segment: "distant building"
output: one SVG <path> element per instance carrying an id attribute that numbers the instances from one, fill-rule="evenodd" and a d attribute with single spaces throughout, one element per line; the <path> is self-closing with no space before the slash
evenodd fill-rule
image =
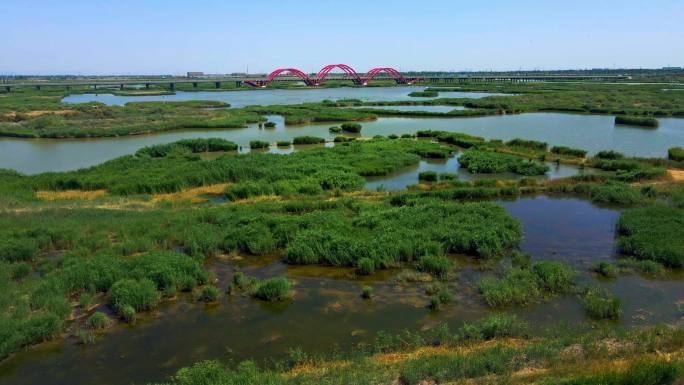
<path id="1" fill-rule="evenodd" d="M 187 77 L 190 78 L 204 77 L 204 72 L 187 72 Z"/>

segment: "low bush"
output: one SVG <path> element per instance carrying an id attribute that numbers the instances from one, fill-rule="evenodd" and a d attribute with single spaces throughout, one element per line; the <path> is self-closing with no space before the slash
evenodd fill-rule
<path id="1" fill-rule="evenodd" d="M 420 258 L 417 265 L 418 270 L 432 274 L 438 276 L 443 276 L 450 272 L 453 268 L 453 263 L 448 257 L 444 256 L 435 256 L 427 255 Z"/>
<path id="2" fill-rule="evenodd" d="M 569 147 L 565 146 L 553 146 L 550 150 L 550 152 L 556 154 L 561 155 L 565 155 L 582 158 L 586 156 L 587 151 L 579 149 Z"/>
<path id="3" fill-rule="evenodd" d="M 536 141 L 532 140 L 526 140 L 517 138 L 506 142 L 506 146 L 521 147 L 539 151 L 546 151 L 549 145 L 545 142 Z"/>
<path id="4" fill-rule="evenodd" d="M 375 269 L 375 262 L 370 258 L 363 257 L 365 258 L 359 258 L 357 265 L 357 270 L 358 274 L 363 275 L 372 275 Z"/>
<path id="5" fill-rule="evenodd" d="M 618 319 L 622 312 L 622 305 L 621 300 L 608 291 L 598 287 L 593 287 L 587 289 L 583 297 L 583 302 L 586 310 L 590 317 L 597 319 Z"/>
<path id="6" fill-rule="evenodd" d="M 433 182 L 438 180 L 438 176 L 437 172 L 433 171 L 423 171 L 425 172 L 420 172 L 418 176 L 419 180 L 429 182 Z"/>
<path id="7" fill-rule="evenodd" d="M 684 268 L 684 210 L 661 205 L 656 205 L 622 212 L 618 222 L 618 230 L 619 234 L 618 245 L 622 252 L 642 260 L 651 260 L 673 268 Z"/>
<path id="8" fill-rule="evenodd" d="M 252 149 L 258 149 L 267 148 L 271 145 L 268 142 L 259 140 L 253 140 L 249 142 L 249 147 Z"/>
<path id="9" fill-rule="evenodd" d="M 344 131 L 352 133 L 360 133 L 362 128 L 362 125 L 358 123 L 342 123 L 340 127 L 342 131 Z"/>
<path id="10" fill-rule="evenodd" d="M 330 127 L 329 130 L 330 133 L 340 133 L 342 132 L 342 128 L 337 126 L 332 126 L 334 127 Z"/>
<path id="11" fill-rule="evenodd" d="M 673 147 L 668 149 L 668 158 L 675 161 L 684 161 L 684 148 L 682 147 Z"/>
<path id="12" fill-rule="evenodd" d="M 610 278 L 614 278 L 619 275 L 619 271 L 618 267 L 611 263 L 607 262 L 600 262 L 593 265 L 591 270 L 604 277 Z"/>
<path id="13" fill-rule="evenodd" d="M 290 281 L 283 277 L 273 277 L 260 282 L 257 289 L 253 295 L 255 297 L 267 301 L 279 301 L 292 297 L 292 289 Z"/>
<path id="14" fill-rule="evenodd" d="M 311 136 L 298 136 L 293 138 L 293 144 L 297 145 L 312 144 L 316 144 L 325 143 L 325 139 L 323 138 Z"/>
<path id="15" fill-rule="evenodd" d="M 289 147 L 292 143 L 291 141 L 283 140 L 277 142 L 277 146 L 282 147 Z"/>
<path id="16" fill-rule="evenodd" d="M 29 276 L 32 270 L 31 264 L 24 262 L 16 262 L 11 265 L 11 278 L 14 280 L 21 280 Z"/>
<path id="17" fill-rule="evenodd" d="M 108 327 L 111 321 L 107 315 L 103 313 L 98 311 L 88 318 L 87 322 L 87 326 L 91 329 L 104 329 Z"/>
<path id="18" fill-rule="evenodd" d="M 113 284 L 108 293 L 109 297 L 109 303 L 115 311 L 121 315 L 124 315 L 124 308 L 129 306 L 136 311 L 149 310 L 155 307 L 159 300 L 159 295 L 155 283 L 149 279 L 136 280 L 130 279 L 122 279 Z"/>
<path id="19" fill-rule="evenodd" d="M 458 158 L 458 162 L 471 173 L 504 173 L 509 172 L 527 176 L 542 175 L 549 171 L 549 167 L 545 164 L 535 161 L 527 161 L 516 156 L 494 152 L 471 149 L 465 152 Z"/>
<path id="20" fill-rule="evenodd" d="M 362 289 L 362 292 L 361 297 L 365 299 L 369 299 L 372 297 L 373 291 L 372 287 L 368 286 L 364 286 Z"/>
<path id="21" fill-rule="evenodd" d="M 622 153 L 611 150 L 602 150 L 604 151 L 599 151 L 595 156 L 600 159 L 615 160 L 621 159 L 625 157 Z"/>
<path id="22" fill-rule="evenodd" d="M 264 123 L 264 127 L 267 128 L 272 128 L 276 127 L 276 123 L 271 121 L 268 121 Z"/>
<path id="23" fill-rule="evenodd" d="M 629 116 L 615 116 L 615 125 L 624 125 L 639 126 L 652 128 L 656 128 L 660 125 L 657 119 L 651 117 Z"/>
<path id="24" fill-rule="evenodd" d="M 426 90 L 424 91 L 414 91 L 408 94 L 409 97 L 436 97 L 440 94 L 436 91 L 430 90 Z"/>
<path id="25" fill-rule="evenodd" d="M 202 288 L 202 289 L 199 295 L 198 300 L 205 302 L 213 302 L 218 300 L 219 296 L 219 291 L 217 287 L 213 285 L 207 285 Z"/>

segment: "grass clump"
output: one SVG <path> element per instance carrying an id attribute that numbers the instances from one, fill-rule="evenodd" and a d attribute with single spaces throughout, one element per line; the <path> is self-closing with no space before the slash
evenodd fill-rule
<path id="1" fill-rule="evenodd" d="M 546 152 L 548 147 L 548 143 L 532 140 L 527 140 L 516 138 L 505 143 L 507 146 L 520 147 L 534 150 L 538 151 L 542 151 Z"/>
<path id="2" fill-rule="evenodd" d="M 358 123 L 344 123 L 340 125 L 341 130 L 346 132 L 353 133 L 360 133 L 362 128 L 362 125 Z"/>
<path id="3" fill-rule="evenodd" d="M 610 150 L 602 150 L 604 151 L 599 151 L 595 156 L 600 159 L 614 160 L 623 159 L 624 157 L 625 156 L 621 153 L 616 151 Z"/>
<path id="4" fill-rule="evenodd" d="M 342 132 L 342 128 L 337 126 L 333 126 L 328 129 L 330 133 L 340 133 Z"/>
<path id="5" fill-rule="evenodd" d="M 444 256 L 437 256 L 427 255 L 422 257 L 418 260 L 417 269 L 420 271 L 429 273 L 436 276 L 444 276 L 450 272 L 453 268 L 453 263 L 448 257 Z"/>
<path id="6" fill-rule="evenodd" d="M 438 91 L 430 90 L 427 90 L 423 91 L 414 91 L 408 94 L 409 97 L 436 97 L 439 95 Z"/>
<path id="7" fill-rule="evenodd" d="M 623 125 L 638 126 L 652 128 L 656 128 L 660 125 L 657 119 L 651 117 L 629 116 L 615 116 L 615 125 Z"/>
<path id="8" fill-rule="evenodd" d="M 485 301 L 489 305 L 495 307 L 509 305 L 524 305 L 540 301 L 542 298 L 571 292 L 574 288 L 576 272 L 566 264 L 553 261 L 540 261 L 528 268 L 520 268 L 514 267 L 507 270 L 502 278 L 486 277 L 481 280 L 479 287 Z"/>
<path id="9" fill-rule="evenodd" d="M 357 273 L 361 275 L 370 275 L 374 273 L 375 269 L 375 262 L 370 258 L 365 257 L 359 259 L 357 265 Z"/>
<path id="10" fill-rule="evenodd" d="M 199 301 L 208 302 L 214 302 L 218 300 L 219 296 L 219 290 L 216 286 L 212 285 L 207 285 L 202 288 L 198 298 Z"/>
<path id="11" fill-rule="evenodd" d="M 98 311 L 88 318 L 87 323 L 88 328 L 93 329 L 105 329 L 110 325 L 111 321 L 107 315 L 103 313 Z"/>
<path id="12" fill-rule="evenodd" d="M 575 157 L 584 158 L 586 155 L 587 151 L 579 149 L 569 147 L 565 146 L 553 146 L 550 150 L 550 152 L 555 154 L 562 155 L 566 155 Z"/>
<path id="13" fill-rule="evenodd" d="M 619 319 L 622 312 L 622 304 L 621 300 L 605 289 L 597 287 L 591 287 L 586 290 L 583 296 L 583 301 L 585 309 L 590 317 L 597 319 Z"/>
<path id="14" fill-rule="evenodd" d="M 614 278 L 618 276 L 620 272 L 619 268 L 615 265 L 611 263 L 607 262 L 600 262 L 592 265 L 592 271 L 593 271 L 601 276 L 608 278 Z"/>
<path id="15" fill-rule="evenodd" d="M 425 172 L 420 172 L 418 176 L 419 180 L 427 182 L 434 182 L 438 180 L 438 173 L 434 171 L 423 171 Z"/>
<path id="16" fill-rule="evenodd" d="M 136 280 L 132 279 L 122 279 L 113 284 L 109 292 L 109 303 L 118 314 L 124 315 L 124 308 L 130 307 L 136 311 L 150 310 L 156 306 L 159 300 L 159 295 L 155 283 L 149 279 Z"/>
<path id="17" fill-rule="evenodd" d="M 542 175 L 549 171 L 549 167 L 545 164 L 535 161 L 528 161 L 512 155 L 475 149 L 470 149 L 465 152 L 458 158 L 458 162 L 471 173 L 505 173 L 509 172 L 527 176 Z"/>
<path id="18" fill-rule="evenodd" d="M 280 301 L 292 297 L 292 286 L 289 280 L 283 277 L 274 277 L 265 280 L 259 283 L 258 287 L 254 293 L 253 296 L 259 299 L 267 301 Z"/>
<path id="19" fill-rule="evenodd" d="M 280 147 L 289 147 L 292 143 L 291 141 L 283 140 L 279 141 L 277 141 L 277 146 Z"/>
<path id="20" fill-rule="evenodd" d="M 253 140 L 249 142 L 249 147 L 252 149 L 260 149 L 267 148 L 271 145 L 268 142 L 259 140 Z"/>
<path id="21" fill-rule="evenodd" d="M 325 143 L 325 139 L 323 138 L 312 136 L 298 136 L 293 138 L 293 144 L 297 145 L 312 144 L 316 144 Z"/>
<path id="22" fill-rule="evenodd" d="M 264 127 L 267 128 L 274 128 L 276 127 L 276 123 L 271 121 L 268 121 L 264 123 Z"/>
<path id="23" fill-rule="evenodd" d="M 373 288 L 370 286 L 365 286 L 362 288 L 362 292 L 361 297 L 365 299 L 371 299 L 371 298 L 373 294 Z"/>
<path id="24" fill-rule="evenodd" d="M 668 158 L 675 161 L 684 161 L 684 148 L 682 147 L 673 147 L 668 149 Z"/>
<path id="25" fill-rule="evenodd" d="M 684 268 L 684 209 L 676 208 L 660 205 L 655 205 L 622 212 L 618 222 L 618 230 L 619 234 L 618 245 L 622 252 L 641 260 L 648 260 L 660 263 L 671 268 Z"/>

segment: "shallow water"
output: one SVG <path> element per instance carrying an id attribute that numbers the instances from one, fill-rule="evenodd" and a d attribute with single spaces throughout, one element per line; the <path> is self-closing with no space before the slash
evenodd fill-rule
<path id="1" fill-rule="evenodd" d="M 323 100 L 356 99 L 364 101 L 389 101 L 434 99 L 434 97 L 427 98 L 421 97 L 408 97 L 409 92 L 422 91 L 427 87 L 419 86 L 402 86 L 400 87 L 356 87 L 287 89 L 266 89 L 216 92 L 210 91 L 185 92 L 179 91 L 172 95 L 122 96 L 118 96 L 107 93 L 70 95 L 62 99 L 64 103 L 100 102 L 109 105 L 122 105 L 129 102 L 158 101 L 213 100 L 229 103 L 233 107 L 241 107 L 252 105 L 296 104 L 311 102 L 319 102 Z M 439 97 L 483 98 L 488 96 L 507 95 L 499 93 L 471 92 L 443 92 Z"/>
<path id="2" fill-rule="evenodd" d="M 427 171 L 433 171 L 439 174 L 444 173 L 452 173 L 458 175 L 458 180 L 467 181 L 481 179 L 520 179 L 524 177 L 516 174 L 471 174 L 467 170 L 460 167 L 457 155 L 447 159 L 431 159 L 421 160 L 418 164 L 401 169 L 385 176 L 367 177 L 366 189 L 371 190 L 397 191 L 406 189 L 409 186 L 419 183 L 419 173 Z M 550 169 L 544 176 L 539 176 L 540 179 L 554 179 L 572 176 L 580 173 L 580 170 L 576 167 L 561 164 L 557 165 L 551 162 L 546 162 Z"/>
<path id="3" fill-rule="evenodd" d="M 290 347 L 300 346 L 307 352 L 326 352 L 336 347 L 344 349 L 361 342 L 369 341 L 378 330 L 398 332 L 405 328 L 414 329 L 428 328 L 447 321 L 452 327 L 502 310 L 491 310 L 483 304 L 475 286 L 482 275 L 470 257 L 457 257 L 460 272 L 450 285 L 457 300 L 435 313 L 425 308 L 429 298 L 420 284 L 396 285 L 389 279 L 397 271 L 380 271 L 373 276 L 361 279 L 354 277 L 351 269 L 305 266 L 285 266 L 275 258 L 247 257 L 242 260 L 219 259 L 210 263 L 223 288 L 236 267 L 250 275 L 262 277 L 284 274 L 295 282 L 296 295 L 290 303 L 267 304 L 238 295 L 223 299 L 219 305 L 208 306 L 181 298 L 163 305 L 157 313 L 135 326 L 116 326 L 91 346 L 77 345 L 73 339 L 45 344 L 14 356 L 0 364 L 0 384 L 73 384 L 149 382 L 162 380 L 179 368 L 203 359 L 239 360 L 250 358 L 261 360 L 271 356 L 282 357 Z M 615 223 L 619 211 L 576 199 L 539 196 L 499 202 L 522 221 L 525 234 L 522 249 L 532 253 L 535 259 L 552 258 L 567 261 L 586 273 L 586 260 L 601 260 L 613 257 Z M 623 299 L 624 311 L 620 324 L 627 326 L 679 321 L 683 315 L 676 304 L 682 302 L 682 280 L 650 280 L 637 276 L 626 276 L 603 283 Z M 579 298 L 567 296 L 537 305 L 507 310 L 534 323 L 536 331 L 562 320 L 571 323 L 586 321 Z M 373 300 L 363 301 L 359 296 L 363 284 L 372 284 L 375 292 Z M 594 280 L 585 273 L 580 279 Z"/>
<path id="4" fill-rule="evenodd" d="M 588 150 L 590 154 L 606 149 L 613 149 L 629 155 L 648 157 L 667 157 L 667 148 L 684 145 L 684 119 L 661 118 L 659 129 L 648 129 L 626 126 L 615 126 L 613 116 L 552 113 L 530 113 L 526 114 L 481 117 L 473 118 L 383 118 L 363 123 L 362 136 L 369 137 L 376 135 L 405 134 L 427 129 L 460 132 L 484 137 L 508 140 L 515 138 L 533 139 L 547 142 L 551 145 L 563 145 Z M 145 146 L 166 143 L 188 138 L 205 138 L 218 137 L 230 140 L 246 148 L 250 140 L 259 139 L 273 143 L 279 140 L 292 140 L 294 136 L 307 135 L 323 137 L 331 141 L 335 135 L 328 132 L 328 128 L 334 124 L 321 124 L 298 126 L 285 126 L 281 116 L 266 116 L 277 124 L 276 128 L 266 129 L 253 125 L 240 129 L 177 131 L 156 134 L 115 138 L 83 139 L 30 139 L 0 138 L 0 168 L 7 168 L 30 174 L 48 171 L 65 171 L 95 165 L 122 155 L 131 154 Z"/>

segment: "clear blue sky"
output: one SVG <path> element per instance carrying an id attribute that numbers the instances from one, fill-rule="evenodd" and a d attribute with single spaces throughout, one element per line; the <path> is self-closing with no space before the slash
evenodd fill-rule
<path id="1" fill-rule="evenodd" d="M 501 1 L 365 0 L 330 1 L 322 0 L 183 1 L 171 0 L 54 1 L 2 0 L 0 7 L 0 73 L 41 74 L 179 74 L 189 71 L 220 73 L 243 71 L 266 72 L 286 65 L 312 72 L 329 63 L 346 63 L 361 71 L 378 66 L 391 66 L 404 70 L 493 70 L 684 66 L 684 0 Z"/>

